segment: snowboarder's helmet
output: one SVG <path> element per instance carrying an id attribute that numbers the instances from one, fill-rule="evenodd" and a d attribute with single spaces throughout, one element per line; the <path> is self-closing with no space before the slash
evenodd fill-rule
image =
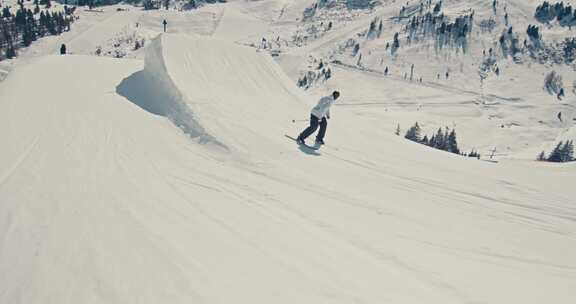
<path id="1" fill-rule="evenodd" d="M 333 98 L 336 99 L 340 96 L 340 95 L 339 91 L 334 91 L 332 94 Z"/>

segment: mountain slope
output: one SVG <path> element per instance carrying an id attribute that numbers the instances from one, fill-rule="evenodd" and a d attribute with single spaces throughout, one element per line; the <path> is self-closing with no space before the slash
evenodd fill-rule
<path id="1" fill-rule="evenodd" d="M 510 162 L 498 165 L 459 157 L 407 142 L 375 127 L 375 120 L 336 107 L 324 147 L 316 154 L 298 149 L 283 133 L 295 134 L 304 127 L 304 122 L 291 123 L 294 117 L 306 117 L 311 101 L 297 90 L 267 55 L 217 39 L 165 35 L 152 42 L 144 62 L 82 56 L 43 57 L 12 72 L 0 87 L 0 161 L 0 302 L 11 303 L 246 303 L 350 303 L 354 302 L 437 303 L 487 302 L 492 303 L 570 303 L 575 291 L 576 214 L 570 182 L 574 177 L 573 166 L 561 167 Z M 141 94 L 148 84 L 157 95 Z M 205 141 L 197 134 L 208 134 L 211 140 Z M 26 83 L 39 84 L 32 91 Z M 56 69 L 61 77 L 50 77 Z"/>

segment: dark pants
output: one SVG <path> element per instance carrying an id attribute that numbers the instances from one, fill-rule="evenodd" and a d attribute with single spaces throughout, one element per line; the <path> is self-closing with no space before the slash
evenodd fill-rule
<path id="1" fill-rule="evenodd" d="M 322 118 L 321 120 L 317 117 L 315 115 L 311 114 L 310 121 L 310 126 L 302 132 L 299 136 L 299 138 L 304 139 L 305 139 L 315 132 L 320 125 L 320 129 L 316 137 L 316 140 L 323 140 L 324 137 L 326 132 L 327 126 L 327 120 L 326 118 Z"/>

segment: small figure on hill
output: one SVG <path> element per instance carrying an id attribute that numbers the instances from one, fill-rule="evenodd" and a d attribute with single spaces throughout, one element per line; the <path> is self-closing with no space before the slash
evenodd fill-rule
<path id="1" fill-rule="evenodd" d="M 167 22 L 164 18 L 162 25 L 163 23 L 163 27 L 165 33 L 167 29 Z"/>
<path id="2" fill-rule="evenodd" d="M 61 44 L 60 50 L 60 54 L 63 55 L 67 54 L 66 53 L 66 46 L 65 44 Z"/>
<path id="3" fill-rule="evenodd" d="M 319 125 L 320 129 L 316 137 L 316 145 L 324 145 L 324 139 L 327 127 L 327 120 L 330 119 L 330 108 L 339 97 L 340 95 L 339 91 L 334 91 L 333 93 L 327 96 L 323 97 L 319 100 L 317 105 L 311 110 L 310 121 L 310 125 L 299 135 L 297 139 L 297 143 L 301 145 L 305 145 L 305 139 L 315 132 L 318 128 Z"/>

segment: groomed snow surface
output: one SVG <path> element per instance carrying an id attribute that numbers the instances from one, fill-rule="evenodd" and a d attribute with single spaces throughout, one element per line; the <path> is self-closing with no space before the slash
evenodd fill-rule
<path id="1" fill-rule="evenodd" d="M 144 60 L 111 58 L 79 55 L 37 57 L 13 70 L 0 87 L 0 303 L 21 304 L 112 303 L 402 303 L 572 303 L 576 297 L 576 213 L 575 166 L 521 161 L 489 162 L 461 157 L 409 142 L 378 126 L 373 119 L 343 107 L 333 109 L 325 145 L 318 151 L 299 148 L 283 135 L 301 132 L 315 99 L 300 91 L 268 54 L 218 38 L 185 34 L 162 34 L 149 43 Z"/>

